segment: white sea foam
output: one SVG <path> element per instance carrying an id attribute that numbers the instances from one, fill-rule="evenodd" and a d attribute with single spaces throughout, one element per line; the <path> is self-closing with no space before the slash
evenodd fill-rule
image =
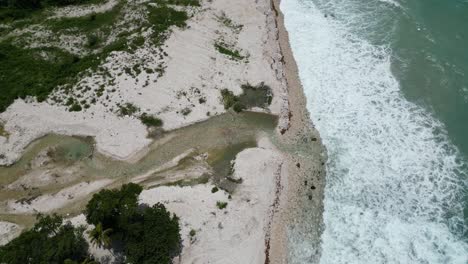
<path id="1" fill-rule="evenodd" d="M 317 9 L 311 1 L 290 0 L 282 2 L 281 8 L 285 14 L 285 23 L 290 35 L 292 48 L 299 67 L 299 73 L 308 101 L 308 108 L 328 150 L 327 181 L 325 192 L 324 232 L 322 236 L 321 263 L 457 263 L 464 264 L 468 262 L 468 243 L 461 238 L 466 227 L 463 216 L 467 182 L 466 167 L 457 150 L 449 141 L 442 124 L 431 116 L 424 108 L 406 100 L 400 91 L 399 84 L 391 72 L 390 51 L 384 47 L 376 47 L 350 32 L 347 24 L 326 16 Z M 303 263 L 307 256 L 293 256 L 292 263 Z M 306 255 L 314 251 L 310 250 L 296 250 Z"/>

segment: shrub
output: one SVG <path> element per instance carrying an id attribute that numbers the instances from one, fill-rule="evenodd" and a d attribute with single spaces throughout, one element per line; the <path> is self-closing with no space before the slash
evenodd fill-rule
<path id="1" fill-rule="evenodd" d="M 141 119 L 142 123 L 149 127 L 159 127 L 163 125 L 163 121 L 160 119 L 153 116 L 149 115 L 145 113 L 143 113 L 140 117 L 140 121 Z"/>
<path id="2" fill-rule="evenodd" d="M 226 202 L 217 201 L 216 205 L 218 208 L 219 209 L 225 209 L 227 207 L 228 203 Z"/>
<path id="3" fill-rule="evenodd" d="M 246 108 L 245 105 L 240 102 L 236 102 L 233 106 L 233 110 L 238 113 L 243 111 Z"/>
<path id="4" fill-rule="evenodd" d="M 211 192 L 214 193 L 219 192 L 217 191 L 219 190 L 216 186 L 212 188 Z"/>
<path id="5" fill-rule="evenodd" d="M 139 111 L 139 108 L 133 104 L 128 102 L 123 105 L 119 105 L 119 114 L 122 116 L 130 116 L 134 114 Z"/>
<path id="6" fill-rule="evenodd" d="M 92 34 L 88 36 L 88 44 L 87 42 L 88 47 L 93 48 L 97 45 L 99 39 L 98 38 L 95 34 Z"/>
<path id="7" fill-rule="evenodd" d="M 222 99 L 224 106 L 225 109 L 229 109 L 231 107 L 237 102 L 239 101 L 239 98 L 233 94 L 233 92 L 227 89 L 222 89 L 221 91 Z"/>
<path id="8" fill-rule="evenodd" d="M 187 107 L 181 110 L 181 114 L 185 116 L 189 115 L 192 111 L 190 108 Z"/>
<path id="9" fill-rule="evenodd" d="M 240 55 L 240 51 L 234 49 L 230 49 L 226 44 L 221 42 L 218 42 L 214 44 L 214 45 L 217 51 L 229 57 L 234 60 L 241 60 L 245 58 L 244 56 Z"/>
<path id="10" fill-rule="evenodd" d="M 73 103 L 69 109 L 70 112 L 78 112 L 82 110 L 82 109 L 81 105 L 77 103 Z"/>
<path id="11" fill-rule="evenodd" d="M 192 229 L 191 230 L 189 233 L 190 237 L 194 237 L 196 234 L 196 230 Z"/>

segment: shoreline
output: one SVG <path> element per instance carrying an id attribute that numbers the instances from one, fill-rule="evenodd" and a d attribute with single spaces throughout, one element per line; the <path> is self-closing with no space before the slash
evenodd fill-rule
<path id="1" fill-rule="evenodd" d="M 307 109 L 307 100 L 298 73 L 298 68 L 290 45 L 288 32 L 284 23 L 284 15 L 280 8 L 281 0 L 271 0 L 271 9 L 274 13 L 277 32 L 277 39 L 280 49 L 287 88 L 289 107 L 289 127 L 280 138 L 281 143 L 289 145 L 304 145 L 309 148 L 311 156 L 305 156 L 298 152 L 292 153 L 284 153 L 287 160 L 285 168 L 287 179 L 283 179 L 283 190 L 280 196 L 279 214 L 273 217 L 273 223 L 269 255 L 270 263 L 288 263 L 294 253 L 291 244 L 291 229 L 300 229 L 295 233 L 310 232 L 316 248 L 315 260 L 319 259 L 320 251 L 319 247 L 321 231 L 323 227 L 323 192 L 325 184 L 325 174 L 326 150 L 320 139 L 319 132 L 315 129 Z M 306 216 L 307 212 L 313 212 L 313 220 Z M 304 221 L 312 220 L 312 223 L 300 223 Z"/>

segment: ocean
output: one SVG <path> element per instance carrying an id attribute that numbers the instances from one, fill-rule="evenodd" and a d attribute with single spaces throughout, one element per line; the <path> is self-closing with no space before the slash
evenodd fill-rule
<path id="1" fill-rule="evenodd" d="M 468 263 L 468 0 L 282 0 L 281 5 L 294 56 L 297 62 L 312 121 L 319 131 L 328 154 L 326 184 L 324 198 L 324 230 L 321 236 L 320 263 L 327 264 L 354 263 Z M 291 263 L 309 263 L 314 250 L 306 248 L 293 252 L 302 252 L 291 257 Z"/>

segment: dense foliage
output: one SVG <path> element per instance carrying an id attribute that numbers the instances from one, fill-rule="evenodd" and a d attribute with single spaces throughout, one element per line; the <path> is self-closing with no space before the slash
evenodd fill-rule
<path id="1" fill-rule="evenodd" d="M 32 229 L 24 232 L 19 236 L 6 245 L 0 248 L 0 263 L 18 264 L 31 263 L 51 263 L 78 262 L 80 263 L 88 258 L 88 246 L 82 234 L 84 230 L 75 228 L 69 223 L 63 224 L 63 220 L 60 216 L 54 215 L 52 216 L 39 216 L 38 221 Z"/>
<path id="2" fill-rule="evenodd" d="M 162 204 L 157 204 L 152 207 L 138 205 L 138 196 L 142 190 L 141 186 L 131 183 L 122 186 L 121 190 L 103 190 L 93 196 L 86 208 L 86 215 L 88 222 L 97 225 L 101 225 L 101 229 L 112 229 L 110 237 L 112 241 L 119 241 L 123 246 L 123 251 L 129 263 L 159 263 L 163 264 L 170 263 L 173 256 L 178 253 L 180 241 L 180 230 L 178 219 L 175 215 L 171 215 Z"/>

